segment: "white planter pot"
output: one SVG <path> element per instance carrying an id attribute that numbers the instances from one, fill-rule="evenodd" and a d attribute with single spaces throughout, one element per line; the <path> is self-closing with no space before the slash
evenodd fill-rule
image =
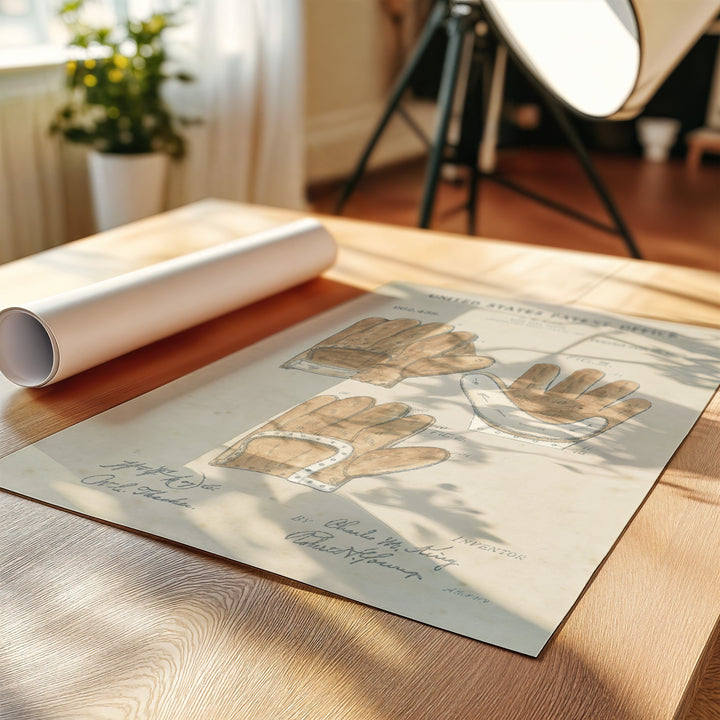
<path id="1" fill-rule="evenodd" d="M 163 211 L 168 162 L 168 155 L 161 153 L 137 154 L 114 154 L 91 151 L 88 155 L 88 166 L 95 221 L 97 230 L 104 231 Z"/>
<path id="2" fill-rule="evenodd" d="M 642 117 L 637 120 L 636 124 L 637 134 L 643 149 L 645 159 L 654 162 L 664 162 L 668 160 L 672 147 L 675 143 L 682 124 L 678 119 L 655 117 Z"/>

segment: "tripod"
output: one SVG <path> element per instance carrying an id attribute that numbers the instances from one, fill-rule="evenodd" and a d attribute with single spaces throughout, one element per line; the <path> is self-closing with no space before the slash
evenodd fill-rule
<path id="1" fill-rule="evenodd" d="M 438 113 L 434 142 L 428 143 L 430 147 L 418 224 L 422 228 L 428 228 L 431 221 L 441 166 L 445 163 L 470 165 L 469 197 L 467 206 L 469 232 L 474 235 L 476 222 L 478 183 L 481 177 L 495 181 L 516 192 L 602 230 L 619 235 L 624 241 L 630 255 L 636 258 L 642 257 L 632 236 L 602 180 L 598 174 L 579 136 L 560 103 L 540 83 L 530 76 L 531 81 L 562 131 L 613 223 L 608 225 L 554 200 L 545 197 L 493 172 L 478 167 L 477 159 L 481 140 L 480 121 L 471 133 L 469 159 L 464 162 L 454 155 L 447 139 L 463 56 L 475 49 L 480 49 L 486 79 L 491 77 L 500 40 L 489 34 L 479 40 L 475 27 L 484 18 L 482 0 L 436 0 L 410 57 L 394 86 L 385 109 L 336 205 L 336 212 L 340 213 L 362 177 L 371 154 L 394 113 L 398 110 L 416 132 L 417 128 L 400 107 L 401 100 L 409 86 L 415 71 L 425 55 L 436 32 L 445 26 L 447 34 L 447 44 L 437 99 Z M 493 118 L 488 116 L 489 93 L 485 90 L 482 102 L 484 124 L 492 123 Z"/>

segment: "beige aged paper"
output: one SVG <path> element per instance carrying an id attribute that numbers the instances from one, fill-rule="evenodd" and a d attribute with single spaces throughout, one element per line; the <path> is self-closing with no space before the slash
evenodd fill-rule
<path id="1" fill-rule="evenodd" d="M 559 307 L 465 295 L 419 287 L 393 286 L 358 299 L 0 460 L 0 485 L 18 493 L 271 571 L 418 621 L 533 656 L 537 656 L 570 609 L 715 391 L 720 371 L 720 334 L 712 330 Z"/>

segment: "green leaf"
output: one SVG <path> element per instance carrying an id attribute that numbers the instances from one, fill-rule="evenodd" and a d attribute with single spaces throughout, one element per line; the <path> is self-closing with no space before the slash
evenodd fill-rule
<path id="1" fill-rule="evenodd" d="M 85 0 L 67 0 L 60 5 L 59 14 L 70 32 L 69 46 L 91 52 L 92 59 L 69 64 L 66 79 L 68 101 L 57 111 L 50 124 L 50 132 L 62 134 L 68 141 L 88 144 L 106 151 L 136 153 L 155 149 L 163 151 L 174 157 L 181 157 L 185 151 L 185 140 L 175 129 L 188 121 L 184 118 L 175 118 L 165 104 L 162 97 L 163 83 L 170 78 L 189 83 L 195 79 L 190 73 L 182 72 L 166 75 L 162 69 L 168 59 L 162 36 L 166 29 L 180 24 L 177 13 L 156 13 L 141 21 L 128 22 L 118 28 L 89 26 L 80 22 L 79 13 L 85 4 Z M 119 53 L 125 40 L 132 40 L 134 49 L 127 56 Z"/>

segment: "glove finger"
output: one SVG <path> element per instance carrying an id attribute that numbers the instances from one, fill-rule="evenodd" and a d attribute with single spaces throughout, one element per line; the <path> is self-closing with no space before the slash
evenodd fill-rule
<path id="1" fill-rule="evenodd" d="M 325 346 L 348 347 L 356 347 L 355 336 L 363 336 L 371 328 L 378 325 L 383 325 L 388 322 L 384 318 L 376 317 L 369 317 L 358 321 L 341 331 L 317 343 L 314 347 Z"/>
<path id="2" fill-rule="evenodd" d="M 548 390 L 548 394 L 557 394 L 577 396 L 585 392 L 604 376 L 604 372 L 590 368 L 579 370 L 574 372 L 565 379 L 558 383 Z"/>
<path id="3" fill-rule="evenodd" d="M 350 463 L 345 470 L 345 475 L 349 478 L 378 475 L 408 470 L 412 470 L 430 466 L 446 460 L 450 454 L 444 449 L 432 447 L 406 447 L 385 449 L 368 452 Z"/>
<path id="4" fill-rule="evenodd" d="M 443 333 L 447 333 L 452 330 L 452 326 L 442 323 L 428 323 L 414 326 L 410 328 L 385 339 L 377 343 L 373 346 L 373 350 L 383 352 L 389 355 L 397 354 L 409 345 L 430 337 Z"/>
<path id="5" fill-rule="evenodd" d="M 553 364 L 539 363 L 534 365 L 521 376 L 511 384 L 509 389 L 515 392 L 545 392 L 550 383 L 556 378 L 559 373 L 559 367 Z"/>
<path id="6" fill-rule="evenodd" d="M 331 403 L 324 404 L 312 412 L 305 415 L 290 426 L 284 427 L 297 431 L 320 435 L 326 434 L 333 437 L 332 426 L 364 410 L 374 406 L 375 402 L 373 398 L 362 396 L 342 398 Z"/>
<path id="7" fill-rule="evenodd" d="M 352 348 L 330 347 L 319 347 L 316 349 L 309 351 L 308 357 L 311 361 L 324 366 L 339 368 L 358 369 L 358 370 L 373 366 L 387 359 L 387 355 L 380 353 L 371 351 Z"/>
<path id="8" fill-rule="evenodd" d="M 414 374 L 405 372 L 406 366 L 432 357 L 450 352 L 456 347 L 466 345 L 468 338 L 476 337 L 470 333 L 452 333 L 444 332 L 426 338 L 410 345 L 395 356 L 356 375 L 354 379 L 363 382 L 367 382 L 386 387 L 392 387 L 402 380 L 404 376 Z M 486 367 L 485 362 L 479 367 Z M 437 374 L 431 372 L 427 374 Z"/>
<path id="9" fill-rule="evenodd" d="M 465 331 L 454 331 L 450 334 L 453 339 L 453 346 L 449 352 L 452 352 L 460 348 L 466 347 L 470 347 L 474 349 L 474 341 L 477 340 L 477 335 L 473 333 Z"/>
<path id="10" fill-rule="evenodd" d="M 413 344 L 408 347 L 393 359 L 392 363 L 398 365 L 405 366 L 416 360 L 442 355 L 452 352 L 452 350 L 467 343 L 469 339 L 475 337 L 473 334 L 464 332 L 447 332 L 426 338 Z"/>
<path id="11" fill-rule="evenodd" d="M 468 340 L 457 345 L 451 350 L 443 354 L 446 355 L 471 355 L 475 354 L 476 350 L 474 342 L 477 338 L 477 336 L 470 333 L 466 333 L 471 336 Z"/>
<path id="12" fill-rule="evenodd" d="M 411 408 L 407 404 L 399 402 L 393 402 L 374 406 L 360 412 L 332 426 L 332 436 L 339 439 L 350 440 L 363 430 L 407 415 Z"/>
<path id="13" fill-rule="evenodd" d="M 409 377 L 439 375 L 461 372 L 469 372 L 485 368 L 492 364 L 493 360 L 490 358 L 474 355 L 467 356 L 459 355 L 447 355 L 438 357 L 425 359 L 416 361 L 407 366 L 404 371 L 404 376 Z"/>
<path id="14" fill-rule="evenodd" d="M 363 332 L 352 337 L 345 342 L 346 347 L 349 345 L 355 348 L 365 349 L 369 349 L 388 338 L 414 327 L 420 325 L 420 321 L 407 318 L 388 320 L 374 325 Z"/>
<path id="15" fill-rule="evenodd" d="M 589 391 L 585 393 L 585 397 L 591 397 L 596 398 L 601 401 L 603 405 L 607 405 L 625 397 L 638 389 L 639 384 L 633 381 L 614 381 Z"/>
<path id="16" fill-rule="evenodd" d="M 608 428 L 613 427 L 649 409 L 652 405 L 651 401 L 641 398 L 629 399 L 610 406 L 601 414 L 609 420 Z"/>
<path id="17" fill-rule="evenodd" d="M 300 404 L 268 423 L 257 431 L 259 433 L 270 430 L 278 430 L 297 431 L 304 423 L 308 422 L 308 418 L 314 418 L 317 411 L 324 407 L 332 405 L 337 402 L 337 397 L 333 396 L 318 396 Z M 280 438 L 273 441 L 277 450 L 283 452 L 282 448 L 284 440 Z"/>
<path id="18" fill-rule="evenodd" d="M 299 419 L 308 414 L 312 414 L 324 406 L 334 403 L 338 400 L 336 396 L 316 396 L 298 405 L 267 423 L 257 431 L 260 432 L 269 429 L 285 428 L 289 425 L 294 425 Z"/>
<path id="19" fill-rule="evenodd" d="M 353 376 L 353 379 L 359 382 L 363 382 L 386 387 L 393 387 L 403 379 L 402 368 L 397 367 L 389 363 L 384 363 L 369 367 Z"/>
<path id="20" fill-rule="evenodd" d="M 435 419 L 428 415 L 417 414 L 394 419 L 387 422 L 364 429 L 357 434 L 353 440 L 356 456 L 369 451 L 391 446 L 420 432 L 434 423 Z"/>

